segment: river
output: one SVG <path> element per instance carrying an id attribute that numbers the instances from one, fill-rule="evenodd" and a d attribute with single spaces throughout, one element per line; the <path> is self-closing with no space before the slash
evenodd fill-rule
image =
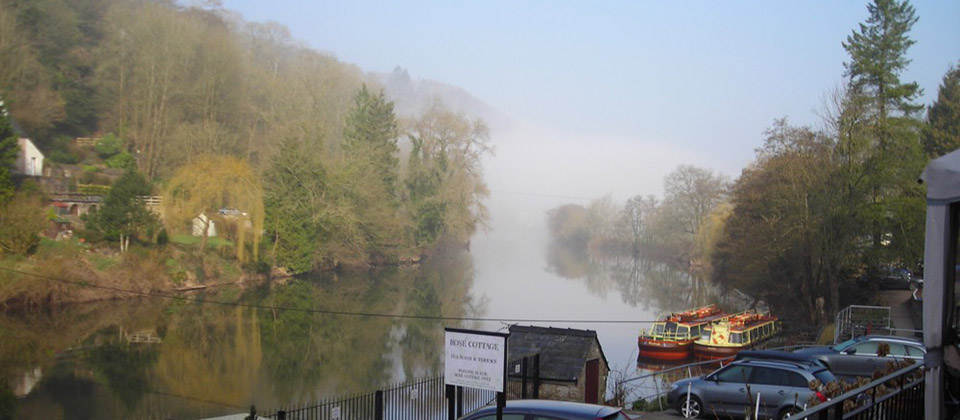
<path id="1" fill-rule="evenodd" d="M 477 234 L 468 252 L 456 252 L 429 259 L 420 267 L 392 268 L 370 273 L 340 274 L 329 273 L 266 284 L 224 287 L 192 295 L 185 300 L 161 298 L 95 303 L 37 312 L 0 314 L 0 362 L 4 370 L 17 373 L 12 385 L 19 399 L 19 418 L 199 418 L 246 411 L 252 403 L 264 410 L 331 396 L 372 391 L 391 384 L 442 374 L 443 327 L 503 330 L 508 323 L 477 320 L 450 322 L 433 320 L 345 315 L 351 313 L 436 317 L 517 319 L 520 324 L 596 330 L 611 369 L 635 376 L 637 331 L 660 313 L 719 301 L 706 282 L 663 264 L 646 261 L 559 254 L 549 246 L 542 211 L 550 199 L 524 197 L 529 218 L 503 206 L 490 208 L 497 228 Z M 639 321 L 635 323 L 607 323 L 586 321 Z"/>

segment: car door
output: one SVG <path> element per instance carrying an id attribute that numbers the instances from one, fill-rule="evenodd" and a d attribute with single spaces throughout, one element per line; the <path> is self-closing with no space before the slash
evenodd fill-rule
<path id="1" fill-rule="evenodd" d="M 757 366 L 753 368 L 750 379 L 751 391 L 752 409 L 757 408 L 757 398 L 759 398 L 759 416 L 763 418 L 775 417 L 783 400 L 787 394 L 787 390 L 785 385 L 789 382 L 786 376 L 787 372 L 781 369 Z"/>
<path id="2" fill-rule="evenodd" d="M 749 403 L 749 398 L 747 392 L 747 384 L 753 367 L 734 364 L 727 367 L 710 376 L 705 383 L 703 392 L 705 403 L 705 412 L 710 416 L 724 417 L 743 416 Z"/>
<path id="3" fill-rule="evenodd" d="M 877 364 L 877 352 L 878 342 L 874 341 L 864 341 L 848 348 L 837 358 L 838 360 L 835 373 L 844 376 L 871 376 Z"/>

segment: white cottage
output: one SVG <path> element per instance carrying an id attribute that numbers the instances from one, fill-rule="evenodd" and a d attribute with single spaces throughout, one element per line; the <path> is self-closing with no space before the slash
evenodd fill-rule
<path id="1" fill-rule="evenodd" d="M 18 142 L 20 150 L 17 156 L 15 169 L 17 173 L 29 176 L 42 176 L 43 172 L 43 166 L 44 156 L 29 138 L 19 138 Z"/>

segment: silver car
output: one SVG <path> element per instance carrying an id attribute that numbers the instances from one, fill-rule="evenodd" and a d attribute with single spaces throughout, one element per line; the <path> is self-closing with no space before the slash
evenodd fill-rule
<path id="1" fill-rule="evenodd" d="M 795 350 L 794 353 L 817 358 L 827 365 L 834 374 L 841 377 L 852 379 L 858 377 L 871 377 L 875 371 L 883 369 L 888 362 L 896 360 L 917 360 L 922 361 L 926 351 L 922 342 L 913 338 L 879 335 L 867 335 L 850 339 L 831 347 L 812 347 Z M 878 348 L 882 344 L 888 344 L 889 352 L 883 357 L 878 356 Z"/>
<path id="2" fill-rule="evenodd" d="M 738 360 L 703 377 L 687 379 L 675 382 L 667 395 L 668 403 L 684 417 L 743 418 L 749 412 L 753 412 L 759 405 L 759 417 L 782 419 L 803 410 L 811 400 L 822 402 L 826 400 L 820 389 L 811 389 L 811 381 L 818 380 L 821 385 L 836 381 L 836 377 L 825 367 L 815 360 L 802 360 L 798 355 L 791 360 L 777 360 L 773 358 L 762 358 Z"/>

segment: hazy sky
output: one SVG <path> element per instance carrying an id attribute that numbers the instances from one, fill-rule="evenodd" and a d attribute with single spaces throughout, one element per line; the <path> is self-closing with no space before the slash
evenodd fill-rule
<path id="1" fill-rule="evenodd" d="M 631 186 L 551 188 L 539 192 L 597 196 L 611 191 L 621 199 L 636 193 L 655 194 L 664 174 L 681 162 L 711 168 L 733 177 L 753 158 L 753 150 L 762 143 L 762 132 L 775 118 L 786 116 L 795 124 L 819 124 L 817 113 L 827 92 L 843 83 L 844 62 L 848 58 L 840 43 L 867 17 L 866 1 L 722 1 L 684 2 L 662 1 L 383 1 L 223 0 L 224 7 L 238 12 L 249 21 L 276 21 L 290 27 L 293 37 L 365 70 L 383 72 L 402 65 L 414 78 L 427 78 L 459 86 L 514 119 L 529 124 L 528 137 L 535 132 L 542 138 L 526 148 L 558 144 L 559 156 L 541 155 L 545 161 L 596 157 L 595 171 L 619 173 L 621 177 L 643 177 L 643 182 Z M 918 1 L 912 2 L 920 19 L 910 35 L 917 42 L 908 53 L 913 62 L 901 79 L 919 82 L 925 93 L 922 102 L 929 105 L 946 70 L 960 58 L 960 0 Z M 503 143 L 520 141 L 515 133 L 496 137 L 491 140 L 504 152 Z M 606 162 L 597 149 L 616 155 Z M 645 166 L 645 172 L 628 172 L 632 166 Z"/>

